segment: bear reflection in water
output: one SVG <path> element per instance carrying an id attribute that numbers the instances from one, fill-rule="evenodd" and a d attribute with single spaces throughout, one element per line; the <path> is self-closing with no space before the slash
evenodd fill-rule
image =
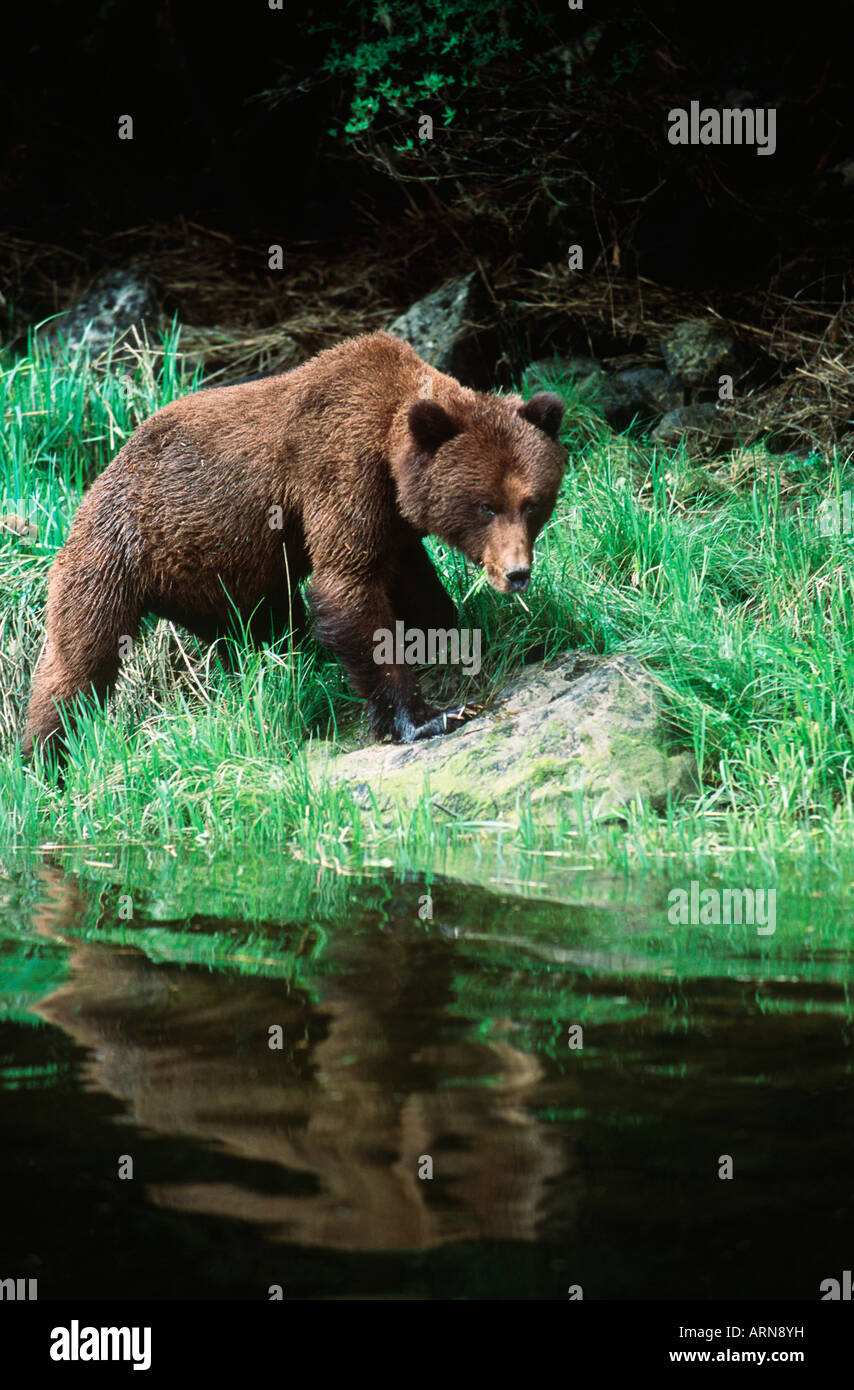
<path id="1" fill-rule="evenodd" d="M 415 1249 L 475 1238 L 533 1240 L 543 1219 L 554 1220 L 555 1180 L 568 1175 L 566 1144 L 533 1113 L 552 1101 L 539 1059 L 511 1045 L 495 1022 L 492 1039 L 475 1038 L 473 1025 L 451 1011 L 454 948 L 437 937 L 377 931 L 335 935 L 328 947 L 317 999 L 283 981 L 153 963 L 140 952 L 71 940 L 62 931 L 89 911 L 82 890 L 71 878 L 45 868 L 45 900 L 37 916 L 42 933 L 70 945 L 70 979 L 41 1002 L 39 1014 L 91 1051 L 82 1071 L 87 1086 L 121 1099 L 132 1122 L 157 1134 L 202 1140 L 214 1158 L 220 1150 L 233 1157 L 221 1181 L 146 1182 L 146 1195 L 169 1209 L 228 1217 L 259 1224 L 270 1239 L 341 1250 Z M 234 1178 L 234 1157 L 284 1170 L 273 1194 L 267 1178 L 254 1185 L 251 1165 L 243 1182 Z M 268 1029 L 275 1024 L 283 1029 L 283 1049 L 269 1048 Z M 433 1159 L 433 1181 L 419 1179 L 419 1158 Z"/>

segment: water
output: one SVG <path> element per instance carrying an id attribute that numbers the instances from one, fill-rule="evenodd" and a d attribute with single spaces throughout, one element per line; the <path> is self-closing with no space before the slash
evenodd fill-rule
<path id="1" fill-rule="evenodd" d="M 847 884 L 829 891 L 795 880 L 778 884 L 776 931 L 761 936 L 755 926 L 671 925 L 667 882 L 562 874 L 541 863 L 521 884 L 507 871 L 480 870 L 480 886 L 374 869 L 353 875 L 272 856 L 264 865 L 99 851 L 63 855 L 6 855 L 0 884 L 0 1191 L 0 1277 L 37 1277 L 40 1298 L 267 1298 L 271 1284 L 292 1298 L 565 1298 L 576 1284 L 588 1299 L 818 1299 L 820 1282 L 851 1268 L 854 1227 L 850 898 Z M 732 1180 L 718 1177 L 725 1154 L 732 1157 Z M 573 1026 L 582 1026 L 582 1048 L 569 1047 Z"/>

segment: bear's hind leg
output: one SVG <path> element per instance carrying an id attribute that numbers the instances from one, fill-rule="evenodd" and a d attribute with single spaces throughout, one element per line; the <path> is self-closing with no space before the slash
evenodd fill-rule
<path id="1" fill-rule="evenodd" d="M 35 746 L 54 753 L 61 765 L 67 755 L 64 726 L 73 727 L 75 702 L 81 696 L 106 700 L 115 682 L 119 667 L 138 631 L 141 609 L 118 580 L 106 598 L 92 575 L 72 568 L 66 573 L 59 556 L 49 583 L 46 641 L 34 673 L 24 741 L 24 755 L 29 756 Z"/>

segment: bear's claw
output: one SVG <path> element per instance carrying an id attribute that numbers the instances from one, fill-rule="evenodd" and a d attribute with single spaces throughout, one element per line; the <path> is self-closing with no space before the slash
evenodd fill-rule
<path id="1" fill-rule="evenodd" d="M 484 706 L 479 704 L 466 704 L 455 709 L 440 712 L 422 724 L 414 728 L 408 741 L 414 741 L 432 737 L 452 731 L 471 718 L 480 713 Z"/>

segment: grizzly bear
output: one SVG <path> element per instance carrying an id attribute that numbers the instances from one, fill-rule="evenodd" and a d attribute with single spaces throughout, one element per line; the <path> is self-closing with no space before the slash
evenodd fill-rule
<path id="1" fill-rule="evenodd" d="M 533 541 L 554 508 L 566 455 L 556 438 L 564 410 L 559 397 L 543 392 L 528 400 L 474 392 L 424 363 L 407 343 L 384 332 L 346 340 L 284 375 L 193 393 L 166 406 L 142 424 L 87 492 L 49 575 L 46 642 L 35 671 L 25 738 L 25 752 L 36 744 L 64 754 L 63 732 L 79 694 L 106 698 L 145 613 L 167 618 L 211 642 L 231 630 L 236 614 L 254 643 L 287 632 L 293 621 L 299 581 L 312 575 L 309 593 L 317 638 L 341 660 L 358 692 L 367 699 L 374 735 L 406 742 L 443 732 L 465 718 L 465 708 L 442 713 L 425 705 L 413 667 L 375 660 L 374 635 L 401 620 L 414 629 L 453 628 L 457 614 L 421 543 L 428 534 L 449 543 L 485 570 L 490 583 L 504 594 L 525 590 L 530 577 Z"/>

